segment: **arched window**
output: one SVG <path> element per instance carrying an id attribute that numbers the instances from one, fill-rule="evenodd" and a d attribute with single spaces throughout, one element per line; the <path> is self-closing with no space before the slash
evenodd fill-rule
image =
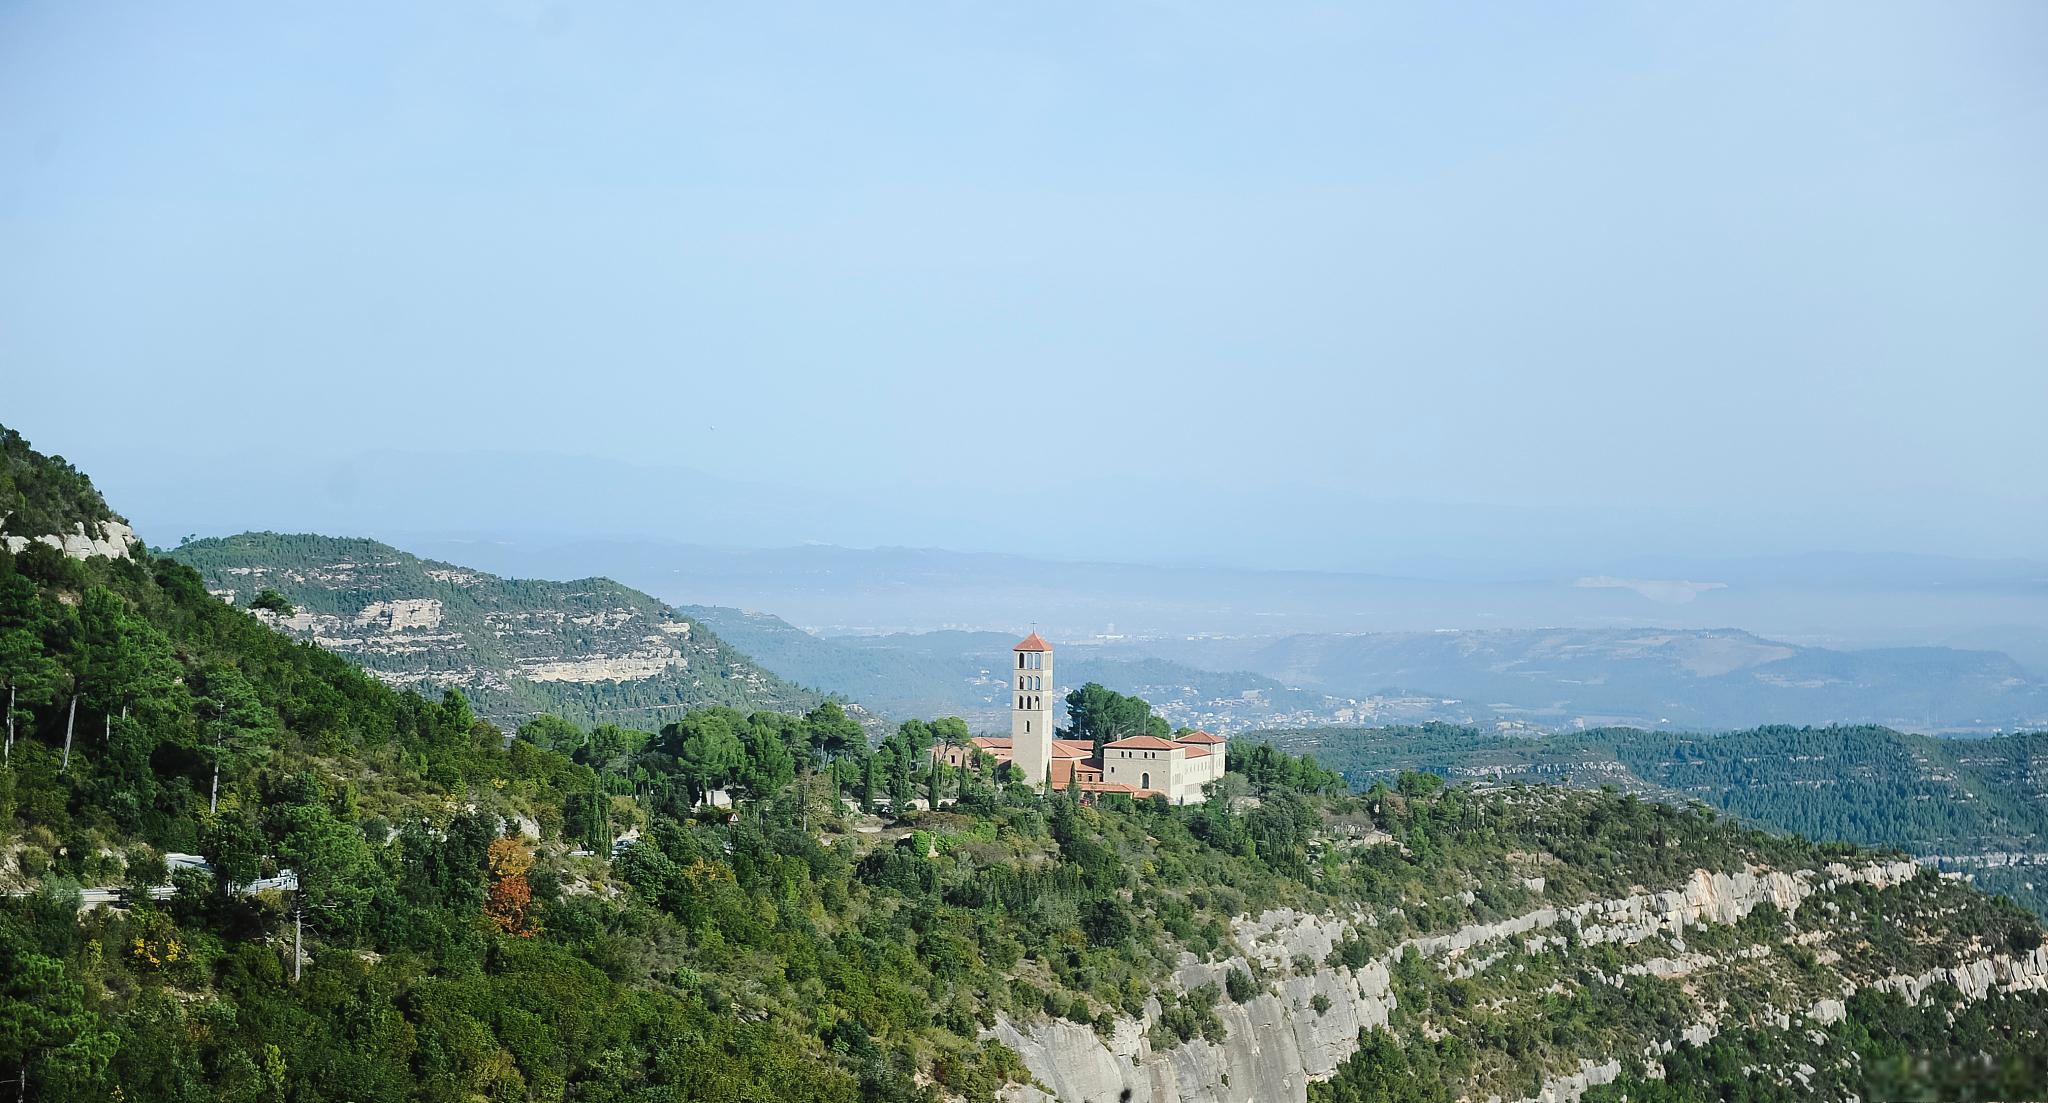
<path id="1" fill-rule="evenodd" d="M 1141 789 L 1150 789 L 1149 771 L 1141 774 Z"/>
<path id="2" fill-rule="evenodd" d="M 1018 657 L 1018 665 L 1019 669 L 1024 669 L 1026 666 L 1026 654 L 1022 652 L 1019 652 Z"/>

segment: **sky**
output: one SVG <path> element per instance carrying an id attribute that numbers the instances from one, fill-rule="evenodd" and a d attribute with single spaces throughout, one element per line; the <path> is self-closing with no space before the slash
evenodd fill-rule
<path id="1" fill-rule="evenodd" d="M 727 545 L 892 544 L 1241 566 L 1364 569 L 1457 556 L 1574 565 L 1634 554 L 1775 555 L 1827 550 L 2048 559 L 2048 6 L 2037 2 L 1579 5 L 1259 4 L 108 4 L 12 0 L 0 5 L 0 420 L 85 468 L 152 541 L 246 529 L 638 535 Z"/>

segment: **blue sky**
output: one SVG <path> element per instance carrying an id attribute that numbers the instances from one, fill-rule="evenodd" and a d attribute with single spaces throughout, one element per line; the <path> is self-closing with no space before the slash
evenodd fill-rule
<path id="1" fill-rule="evenodd" d="M 149 534 L 264 527 L 603 531 L 739 544 L 819 540 L 1330 568 L 1441 554 L 1760 553 L 1835 548 L 2048 558 L 2048 4 L 1016 5 L 86 4 L 15 2 L 0 12 L 0 420 L 88 468 Z"/>

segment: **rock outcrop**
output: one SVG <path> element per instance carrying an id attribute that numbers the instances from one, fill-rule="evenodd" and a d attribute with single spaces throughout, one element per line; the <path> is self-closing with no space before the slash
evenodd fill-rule
<path id="1" fill-rule="evenodd" d="M 0 537 L 9 552 L 18 552 L 32 542 L 48 545 L 75 559 L 101 557 L 125 559 L 131 557 L 131 548 L 140 541 L 134 530 L 119 520 L 106 520 L 90 528 L 83 521 L 76 524 L 73 532 L 45 534 L 31 537 L 15 535 Z"/>
<path id="2" fill-rule="evenodd" d="M 1317 915 L 1282 909 L 1238 921 L 1234 934 L 1240 952 L 1224 960 L 1204 963 L 1186 955 L 1173 980 L 1180 991 L 1223 982 L 1232 968 L 1270 977 L 1265 991 L 1241 1003 L 1222 1001 L 1214 1010 L 1228 1032 L 1220 1044 L 1195 1039 L 1161 1051 L 1152 1045 L 1147 1031 L 1159 1012 L 1155 1001 L 1144 1020 L 1119 1017 L 1108 1039 L 1084 1025 L 1063 1021 L 1020 1023 L 1000 1018 L 991 1034 L 1017 1052 L 1040 1085 L 1011 1087 L 1007 1098 L 1022 1103 L 1113 1103 L 1129 1090 L 1132 1103 L 1263 1103 L 1306 1100 L 1308 1083 L 1327 1078 L 1356 1050 L 1359 1029 L 1386 1025 L 1395 1005 L 1388 968 L 1410 946 L 1453 972 L 1466 953 L 1518 937 L 1531 953 L 1562 943 L 1563 936 L 1542 933 L 1563 924 L 1573 926 L 1580 943 L 1632 943 L 1706 924 L 1733 924 L 1767 901 L 1788 914 L 1817 892 L 1854 882 L 1882 887 L 1904 883 L 1921 871 L 1914 862 L 1903 860 L 1796 870 L 1697 871 L 1676 888 L 1560 907 L 1546 907 L 1490 923 L 1408 940 L 1357 971 L 1323 966 L 1334 946 L 1372 917 Z M 2048 948 L 2019 963 L 2002 960 L 1945 971 L 1937 978 L 1899 978 L 1898 985 L 1923 987 L 1939 979 L 1980 995 L 1987 987 L 2048 984 Z M 1620 1075 L 1619 1057 L 1608 1057 L 1548 1079 L 1526 1103 L 1567 1103 Z M 1712 959 L 1694 956 L 1683 961 L 1658 959 L 1657 972 L 1712 967 Z M 1688 1028 L 1683 1039 L 1699 1045 L 1716 1029 L 1709 1022 Z M 1837 1005 L 1813 1010 L 1806 1017 L 1823 1024 L 1841 1013 Z M 1319 964 L 1312 975 L 1296 975 L 1290 964 L 1301 956 Z M 1326 1001 L 1325 1011 L 1315 1010 L 1318 995 Z"/>
<path id="3" fill-rule="evenodd" d="M 1385 1025 L 1393 1007 L 1388 969 L 1377 960 L 1358 970 L 1320 969 L 1308 976 L 1288 975 L 1244 1003 L 1221 1002 L 1215 1009 L 1227 1032 L 1222 1044 L 1193 1041 L 1162 1051 L 1152 1047 L 1145 1022 L 1121 1017 L 1107 1041 L 1088 1026 L 1059 1021 L 1022 1025 L 999 1019 L 993 1035 L 1019 1053 L 1044 1088 L 1012 1087 L 1010 1099 L 1115 1102 L 1128 1089 L 1132 1103 L 1245 1103 L 1305 1099 L 1310 1080 L 1328 1078 L 1355 1049 L 1360 1028 Z M 1272 970 L 1302 954 L 1320 963 L 1351 925 L 1340 919 L 1281 910 L 1238 923 L 1238 941 L 1257 948 L 1256 956 Z M 1231 968 L 1250 971 L 1252 957 L 1242 954 L 1209 964 L 1185 957 L 1173 981 L 1183 991 L 1214 982 L 1220 989 Z M 1314 1010 L 1318 995 L 1328 1001 L 1324 1012 Z"/>

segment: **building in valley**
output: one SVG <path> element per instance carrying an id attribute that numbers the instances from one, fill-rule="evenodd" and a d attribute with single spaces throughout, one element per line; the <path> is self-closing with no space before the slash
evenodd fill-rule
<path id="1" fill-rule="evenodd" d="M 1052 646 L 1034 631 L 1013 647 L 1010 667 L 1011 733 L 1008 737 L 976 737 L 969 748 L 933 748 L 934 759 L 956 767 L 968 765 L 979 752 L 1007 765 L 1035 788 L 1076 789 L 1084 795 L 1121 794 L 1145 799 L 1157 794 L 1176 804 L 1200 803 L 1205 799 L 1204 786 L 1224 776 L 1227 745 L 1223 738 L 1201 730 L 1166 738 L 1142 735 L 1110 741 L 1097 759 L 1091 741 L 1058 738 L 1052 715 L 1056 698 Z"/>

